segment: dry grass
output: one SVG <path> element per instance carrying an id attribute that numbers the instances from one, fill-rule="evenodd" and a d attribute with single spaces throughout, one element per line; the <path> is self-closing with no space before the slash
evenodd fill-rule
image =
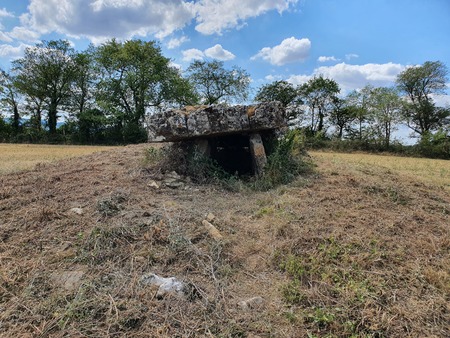
<path id="1" fill-rule="evenodd" d="M 448 337 L 450 317 L 450 194 L 439 186 L 385 167 L 349 161 L 345 155 L 314 155 L 318 164 L 315 175 L 300 178 L 291 184 L 266 192 L 243 191 L 234 193 L 212 186 L 188 184 L 186 189 L 153 188 L 149 184 L 162 179 L 143 166 L 144 151 L 149 145 L 137 145 L 40 166 L 30 171 L 0 176 L 0 337 L 360 337 Z M 154 288 L 138 283 L 141 275 L 152 272 L 164 277 L 175 276 L 189 284 L 190 293 L 187 298 L 167 297 L 158 299 Z M 212 222 L 225 239 L 217 241 L 211 238 L 201 222 L 210 211 L 217 217 Z M 244 310 L 238 306 L 239 301 L 261 296 L 265 301 L 256 308 Z M 82 214 L 71 212 L 72 207 L 82 208 Z"/>
<path id="2" fill-rule="evenodd" d="M 377 167 L 387 169 L 391 172 L 402 176 L 406 176 L 410 179 L 419 180 L 440 187 L 442 187 L 450 191 L 450 161 L 446 160 L 419 158 L 405 157 L 382 155 L 376 155 L 360 153 L 355 153 L 349 154 L 329 152 L 311 152 L 311 155 L 317 160 L 325 162 L 331 162 L 333 170 L 342 166 L 348 165 L 359 170 L 364 170 L 364 168 L 372 168 Z"/>
<path id="3" fill-rule="evenodd" d="M 96 146 L 78 146 L 56 145 L 42 145 L 20 144 L 0 144 L 0 174 L 3 174 L 32 169 L 36 164 L 53 162 L 62 159 L 86 155 L 92 153 L 110 149 L 114 147 Z"/>

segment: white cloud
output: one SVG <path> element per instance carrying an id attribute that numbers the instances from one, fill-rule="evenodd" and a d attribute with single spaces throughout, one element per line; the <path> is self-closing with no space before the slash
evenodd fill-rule
<path id="1" fill-rule="evenodd" d="M 355 58 L 359 58 L 359 55 L 358 54 L 350 53 L 351 54 L 346 54 L 345 56 L 346 60 L 350 60 Z"/>
<path id="2" fill-rule="evenodd" d="M 0 18 L 3 17 L 14 17 L 14 14 L 6 10 L 6 8 L 2 8 L 4 9 L 0 9 Z"/>
<path id="3" fill-rule="evenodd" d="M 153 36 L 162 39 L 194 22 L 198 31 L 204 34 L 221 34 L 223 30 L 235 29 L 244 25 L 247 19 L 275 10 L 281 13 L 293 7 L 299 0 L 183 0 L 35 0 L 29 0 L 28 12 L 20 16 L 22 26 L 41 34 L 55 32 L 75 38 L 85 37 L 97 44 L 113 37 L 124 39 L 142 36 Z M 169 40 L 168 48 L 176 48 L 187 39 L 183 38 Z M 13 15 L 5 10 L 0 9 L 0 17 Z"/>
<path id="4" fill-rule="evenodd" d="M 270 74 L 270 75 L 265 76 L 265 80 L 269 81 L 270 82 L 279 81 L 277 80 L 282 80 L 282 77 L 279 75 L 274 75 Z"/>
<path id="5" fill-rule="evenodd" d="M 436 105 L 436 106 L 443 107 L 449 107 L 450 105 L 450 95 L 440 94 L 433 94 L 435 95 L 431 95 Z"/>
<path id="6" fill-rule="evenodd" d="M 271 63 L 271 64 L 280 66 L 286 64 L 300 61 L 304 61 L 309 55 L 309 51 L 311 47 L 311 43 L 309 39 L 305 38 L 301 39 L 297 39 L 293 36 L 282 41 L 281 44 L 274 47 L 265 47 L 260 50 L 256 55 L 251 58 L 253 60 L 259 58 L 261 58 Z"/>
<path id="7" fill-rule="evenodd" d="M 289 82 L 293 84 L 294 85 L 300 85 L 305 83 L 312 78 L 312 75 L 292 75 L 286 80 Z"/>
<path id="8" fill-rule="evenodd" d="M 169 66 L 175 68 L 179 70 L 182 70 L 182 66 L 179 64 L 172 61 L 170 61 L 169 64 Z"/>
<path id="9" fill-rule="evenodd" d="M 296 4 L 298 0 L 215 0 L 200 0 L 194 5 L 197 16 L 196 19 L 197 23 L 196 30 L 204 34 L 210 35 L 215 33 L 220 34 L 225 30 L 242 27 L 245 23 L 246 19 L 259 16 L 269 11 L 276 10 L 281 13 L 289 9 L 291 5 Z"/>
<path id="10" fill-rule="evenodd" d="M 183 56 L 182 60 L 188 62 L 192 61 L 193 60 L 203 60 L 204 56 L 204 54 L 201 50 L 193 48 L 191 49 L 190 49 L 182 51 Z"/>
<path id="11" fill-rule="evenodd" d="M 182 36 L 179 38 L 173 38 L 168 41 L 167 46 L 168 49 L 173 49 L 178 47 L 185 42 L 189 41 L 189 38 L 186 36 Z"/>
<path id="12" fill-rule="evenodd" d="M 362 65 L 353 65 L 342 62 L 333 66 L 323 66 L 318 68 L 313 72 L 317 75 L 320 74 L 328 78 L 334 79 L 341 87 L 344 91 L 362 88 L 368 83 L 377 86 L 388 86 L 393 85 L 398 74 L 405 69 L 405 66 L 393 63 L 377 64 L 370 63 Z"/>
<path id="13" fill-rule="evenodd" d="M 12 38 L 7 35 L 7 34 L 0 31 L 0 41 L 7 42 L 12 42 L 13 40 Z"/>
<path id="14" fill-rule="evenodd" d="M 223 61 L 231 60 L 235 58 L 235 55 L 229 51 L 224 49 L 220 44 L 216 44 L 216 45 L 212 47 L 205 50 L 204 53 L 206 56 L 217 59 Z"/>
<path id="15" fill-rule="evenodd" d="M 394 86 L 397 75 L 406 68 L 404 65 L 392 63 L 378 64 L 369 63 L 362 65 L 351 65 L 343 62 L 332 66 L 324 66 L 316 68 L 311 74 L 295 74 L 290 76 L 287 81 L 295 85 L 303 84 L 314 76 L 322 75 L 324 77 L 332 79 L 338 83 L 341 89 L 341 93 L 345 94 L 350 91 L 360 89 L 368 84 L 378 87 L 383 86 Z"/>
<path id="16" fill-rule="evenodd" d="M 193 60 L 202 60 L 206 57 L 217 59 L 223 61 L 231 60 L 235 58 L 235 55 L 229 51 L 224 49 L 220 44 L 216 44 L 216 45 L 203 51 L 194 48 L 182 51 L 183 58 L 181 59 L 184 61 L 189 62 Z"/>
<path id="17" fill-rule="evenodd" d="M 320 57 L 316 60 L 319 62 L 324 62 L 335 61 L 339 61 L 339 59 L 338 59 L 333 56 L 318 56 Z"/>
<path id="18" fill-rule="evenodd" d="M 28 29 L 24 27 L 14 27 L 12 31 L 8 33 L 8 36 L 17 40 L 25 41 L 30 42 L 37 42 L 39 37 L 40 37 L 40 34 L 34 31 Z"/>
<path id="19" fill-rule="evenodd" d="M 1 18 L 10 17 L 14 17 L 14 15 L 10 12 L 7 11 L 6 8 L 1 9 L 0 7 L 0 20 Z M 4 27 L 1 23 L 0 21 L 0 30 L 4 28 Z M 0 33 L 2 33 L 1 31 Z M 3 41 L 5 41 L 4 39 Z"/>
<path id="20" fill-rule="evenodd" d="M 30 0 L 29 12 L 21 17 L 23 24 L 41 33 L 46 33 L 54 31 L 72 36 L 81 36 L 89 38 L 93 41 L 100 41 L 111 37 L 124 38 L 130 38 L 134 36 L 143 36 L 154 34 L 157 38 L 162 38 L 185 26 L 194 18 L 195 14 L 192 2 L 180 0 L 97 0 L 93 2 L 89 0 Z"/>
<path id="21" fill-rule="evenodd" d="M 6 44 L 1 44 L 0 47 L 0 57 L 9 57 L 10 59 L 14 59 L 23 56 L 24 52 L 27 47 L 32 47 L 32 46 L 25 44 L 22 43 L 18 46 L 13 46 Z"/>

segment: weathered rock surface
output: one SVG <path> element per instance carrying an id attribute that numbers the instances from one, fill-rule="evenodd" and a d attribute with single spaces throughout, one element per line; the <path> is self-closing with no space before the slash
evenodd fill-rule
<path id="1" fill-rule="evenodd" d="M 181 109 L 173 109 L 158 113 L 151 116 L 147 119 L 149 140 L 151 142 L 166 142 L 179 141 L 203 137 L 218 136 L 236 133 L 247 133 L 277 129 L 287 126 L 287 122 L 285 110 L 280 102 L 268 102 L 247 106 L 243 105 L 231 106 L 221 105 L 199 106 L 188 106 Z"/>

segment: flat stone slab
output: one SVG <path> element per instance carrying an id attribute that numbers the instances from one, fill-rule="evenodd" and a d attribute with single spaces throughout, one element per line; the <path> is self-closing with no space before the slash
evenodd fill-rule
<path id="1" fill-rule="evenodd" d="M 220 105 L 198 106 L 188 106 L 181 109 L 172 109 L 152 115 L 147 120 L 149 142 L 169 142 L 180 141 L 197 138 L 219 136 L 236 133 L 251 133 L 266 130 L 272 130 L 281 128 L 287 126 L 287 119 L 285 110 L 280 102 L 269 102 L 252 105 L 240 105 L 234 106 Z"/>

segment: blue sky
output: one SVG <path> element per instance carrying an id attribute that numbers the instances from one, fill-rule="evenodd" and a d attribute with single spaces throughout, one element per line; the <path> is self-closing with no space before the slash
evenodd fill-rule
<path id="1" fill-rule="evenodd" d="M 112 37 L 123 39 L 136 38 L 159 41 L 164 55 L 172 59 L 173 63 L 184 69 L 196 58 L 208 60 L 214 58 L 225 61 L 226 66 L 239 65 L 251 74 L 253 88 L 281 78 L 299 84 L 318 73 L 336 80 L 340 84 L 343 93 L 360 88 L 369 83 L 378 86 L 393 86 L 396 75 L 408 66 L 430 61 L 440 60 L 450 67 L 450 0 L 194 0 L 0 0 L 0 67 L 8 69 L 12 59 L 22 56 L 25 48 L 43 40 L 62 38 L 70 40 L 76 49 L 84 50 L 90 42 L 99 44 Z M 436 101 L 442 104 L 450 103 L 450 96 L 439 96 Z"/>

